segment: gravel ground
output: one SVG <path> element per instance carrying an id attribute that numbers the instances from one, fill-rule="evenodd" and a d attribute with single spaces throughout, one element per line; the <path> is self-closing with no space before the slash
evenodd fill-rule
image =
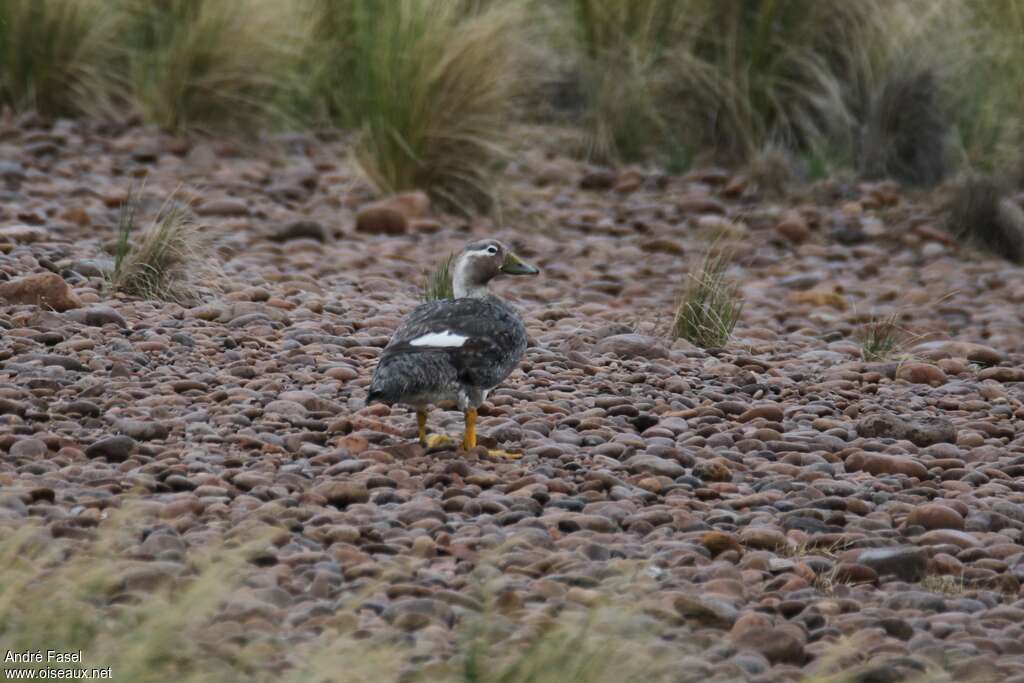
<path id="1" fill-rule="evenodd" d="M 55 545 L 91 538 L 110 510 L 134 503 L 147 525 L 132 556 L 141 582 L 183 575 L 191 553 L 245 530 L 271 525 L 278 533 L 224 611 L 250 633 L 286 631 L 287 639 L 308 638 L 369 585 L 356 616 L 366 632 L 401 632 L 428 658 L 446 656 L 456 621 L 482 608 L 467 576 L 486 562 L 510 629 L 529 629 L 537 614 L 595 604 L 626 565 L 644 567 L 629 586 L 659 605 L 649 611 L 692 679 L 777 681 L 798 678 L 851 635 L 878 664 L 870 681 L 896 680 L 932 665 L 1004 681 L 1024 682 L 1024 371 L 1024 269 L 949 244 L 932 209 L 935 199 L 886 184 L 824 181 L 782 200 L 742 177 L 711 169 L 675 177 L 634 169 L 614 173 L 538 150 L 521 153 L 502 188 L 504 225 L 431 211 L 417 195 L 377 204 L 347 160 L 345 141 L 290 134 L 253 149 L 231 142 L 187 142 L 146 131 L 65 123 L 46 128 L 29 121 L 0 125 L 0 298 L 0 436 L 0 518 L 8 528 L 36 518 Z M 493 287 L 521 310 L 532 340 L 522 365 L 481 409 L 481 443 L 523 453 L 518 461 L 492 460 L 485 452 L 425 451 L 415 442 L 415 416 L 405 409 L 363 405 L 375 360 L 402 316 L 417 303 L 422 275 L 450 251 L 486 235 L 506 240 L 544 271 L 539 278 L 500 281 Z M 147 175 L 142 209 L 150 214 L 180 184 L 216 247 L 218 273 L 195 306 L 130 299 L 104 289 L 119 207 L 133 181 Z M 734 237 L 745 310 L 728 348 L 704 350 L 668 337 L 675 298 L 688 270 L 713 239 Z M 894 312 L 911 336 L 903 360 L 863 362 L 858 337 L 872 317 Z M 450 407 L 431 412 L 431 428 L 459 436 L 463 417 Z"/>

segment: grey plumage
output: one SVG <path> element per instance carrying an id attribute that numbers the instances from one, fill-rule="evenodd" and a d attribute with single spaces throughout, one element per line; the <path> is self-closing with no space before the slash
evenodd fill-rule
<path id="1" fill-rule="evenodd" d="M 482 298 L 466 298 L 425 303 L 413 310 L 397 330 L 382 354 L 371 384 L 367 402 L 380 401 L 418 406 L 445 400 L 457 400 L 462 408 L 479 405 L 489 391 L 501 383 L 517 365 L 527 346 L 526 330 L 518 314 L 507 304 L 496 297 L 489 296 Z M 411 343 L 432 334 L 466 338 L 457 346 L 424 346 Z"/>
<path id="2" fill-rule="evenodd" d="M 444 435 L 427 436 L 427 406 L 443 400 L 456 400 L 466 417 L 462 448 L 467 451 L 476 447 L 477 407 L 486 399 L 488 392 L 502 382 L 518 364 L 527 346 L 526 330 L 516 310 L 488 292 L 488 282 L 501 275 L 537 275 L 538 269 L 524 262 L 497 240 L 484 240 L 466 246 L 455 261 L 452 276 L 454 299 L 429 302 L 415 308 L 400 325 L 382 353 L 372 379 L 366 402 L 402 403 L 416 408 L 420 443 L 429 448 L 448 439 Z"/>

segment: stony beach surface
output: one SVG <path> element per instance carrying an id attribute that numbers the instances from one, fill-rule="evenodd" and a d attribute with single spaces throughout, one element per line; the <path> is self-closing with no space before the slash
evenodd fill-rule
<path id="1" fill-rule="evenodd" d="M 529 634 L 553 614 L 599 605 L 610 595 L 634 595 L 638 620 L 658 631 L 659 648 L 677 663 L 682 681 L 797 681 L 855 636 L 858 656 L 874 662 L 865 681 L 896 681 L 936 666 L 958 679 L 1024 682 L 1024 328 L 1024 268 L 954 245 L 942 230 L 936 197 L 885 183 L 824 180 L 779 195 L 738 173 L 707 169 L 674 176 L 641 169 L 601 170 L 539 147 L 517 153 L 501 188 L 501 218 L 447 215 L 418 194 L 378 200 L 348 161 L 346 140 L 303 135 L 279 136 L 258 147 L 223 141 L 185 141 L 142 129 L 7 121 L 0 130 L 0 520 L 6 530 L 36 521 L 46 542 L 71 548 L 96 536 L 117 510 L 130 508 L 143 529 L 125 555 L 127 586 L 187 580 L 190 558 L 205 548 L 264 528 L 273 535 L 221 609 L 224 631 L 293 642 L 310 639 L 343 616 L 364 634 L 402 634 L 426 666 L 452 652 L 455 624 L 487 608 L 477 578 L 484 576 L 509 640 Z M 403 315 L 418 303 L 423 275 L 465 242 L 487 236 L 505 240 L 544 271 L 538 279 L 498 281 L 493 288 L 520 309 L 532 340 L 523 363 L 481 409 L 481 444 L 523 454 L 518 461 L 417 445 L 414 413 L 363 402 L 376 359 Z M 136 300 L 109 291 L 102 275 L 111 268 L 119 207 L 144 176 L 141 211 L 150 217 L 179 186 L 211 240 L 216 268 L 194 305 Z M 669 336 L 675 299 L 709 244 L 734 243 L 733 276 L 747 302 L 733 339 L 725 348 L 704 350 Z M 895 312 L 907 334 L 903 356 L 883 361 L 863 361 L 860 336 L 873 319 Z M 459 437 L 463 416 L 445 405 L 430 414 L 430 428 Z"/>

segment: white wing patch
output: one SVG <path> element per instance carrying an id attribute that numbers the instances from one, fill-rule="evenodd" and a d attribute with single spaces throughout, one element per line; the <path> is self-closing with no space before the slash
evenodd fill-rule
<path id="1" fill-rule="evenodd" d="M 429 333 L 414 339 L 409 342 L 411 346 L 434 347 L 461 347 L 467 341 L 468 337 L 446 330 L 442 332 Z"/>

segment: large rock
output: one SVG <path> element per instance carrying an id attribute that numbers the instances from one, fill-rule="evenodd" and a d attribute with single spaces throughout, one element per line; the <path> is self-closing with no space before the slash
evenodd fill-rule
<path id="1" fill-rule="evenodd" d="M 784 412 L 780 405 L 773 403 L 761 403 L 746 410 L 737 418 L 739 422 L 744 423 L 760 418 L 775 422 L 781 422 L 784 417 Z"/>
<path id="2" fill-rule="evenodd" d="M 384 206 L 370 205 L 360 209 L 356 216 L 355 230 L 360 233 L 394 235 L 407 233 L 409 220 L 398 210 Z"/>
<path id="3" fill-rule="evenodd" d="M 980 344 L 967 342 L 947 341 L 931 341 L 916 345 L 911 350 L 914 355 L 931 360 L 937 360 L 956 357 L 965 358 L 973 362 L 988 365 L 995 365 L 1007 359 L 1005 354 L 993 348 Z"/>
<path id="4" fill-rule="evenodd" d="M 50 272 L 43 272 L 25 276 L 0 284 L 0 301 L 7 304 L 18 305 L 34 305 L 59 311 L 65 311 L 79 308 L 83 305 L 67 283 L 57 274 Z"/>
<path id="5" fill-rule="evenodd" d="M 884 607 L 895 610 L 918 610 L 928 612 L 943 612 L 947 610 L 947 602 L 941 595 L 931 592 L 911 590 L 896 592 L 885 600 Z"/>
<path id="6" fill-rule="evenodd" d="M 947 418 L 935 416 L 917 416 L 909 418 L 902 418 L 890 413 L 878 413 L 865 416 L 857 423 L 857 434 L 866 438 L 888 438 L 910 441 L 921 448 L 939 443 L 956 443 L 957 431 L 952 422 Z"/>
<path id="7" fill-rule="evenodd" d="M 171 427 L 168 423 L 152 420 L 143 420 L 122 418 L 114 420 L 114 427 L 124 435 L 136 440 L 144 441 L 165 439 L 170 433 Z"/>
<path id="8" fill-rule="evenodd" d="M 247 202 L 242 199 L 230 197 L 223 197 L 204 200 L 196 209 L 196 213 L 201 216 L 220 217 L 234 217 L 247 216 L 249 213 L 249 208 Z"/>
<path id="9" fill-rule="evenodd" d="M 695 620 L 705 625 L 723 628 L 731 628 L 738 617 L 738 611 L 732 604 L 723 599 L 706 595 L 698 595 L 680 594 L 673 599 L 673 605 L 675 609 L 681 616 Z"/>
<path id="10" fill-rule="evenodd" d="M 295 239 L 311 239 L 322 242 L 326 242 L 329 236 L 329 231 L 323 224 L 318 221 L 307 219 L 292 221 L 284 225 L 275 231 L 270 237 L 272 241 L 282 242 Z"/>
<path id="11" fill-rule="evenodd" d="M 657 338 L 638 334 L 620 334 L 605 338 L 596 344 L 595 350 L 599 353 L 612 353 L 625 358 L 643 358 L 652 359 L 668 357 L 668 351 Z"/>
<path id="12" fill-rule="evenodd" d="M 883 475 L 903 475 L 920 479 L 928 479 L 928 470 L 923 464 L 908 456 L 886 455 L 872 452 L 856 451 L 845 457 L 845 467 L 849 472 L 862 471 L 878 476 Z"/>
<path id="13" fill-rule="evenodd" d="M 790 242 L 798 244 L 803 242 L 810 236 L 810 230 L 806 220 L 798 211 L 792 210 L 784 213 L 776 226 L 776 232 L 782 237 Z"/>
<path id="14" fill-rule="evenodd" d="M 366 503 L 369 499 L 369 492 L 365 484 L 356 482 L 336 481 L 329 481 L 319 485 L 313 489 L 313 493 L 324 497 L 328 503 L 338 508 L 344 508 L 351 504 Z"/>
<path id="15" fill-rule="evenodd" d="M 123 316 L 110 306 L 100 305 L 94 305 L 86 308 L 79 309 L 68 313 L 67 317 L 71 320 L 86 326 L 95 327 L 102 327 L 109 324 L 124 328 L 128 327 L 128 323 Z"/>
<path id="16" fill-rule="evenodd" d="M 916 582 L 924 578 L 928 563 L 928 557 L 922 549 L 910 546 L 889 547 L 865 549 L 857 557 L 857 562 L 874 570 L 879 576 L 892 575 L 905 582 Z"/>
<path id="17" fill-rule="evenodd" d="M 935 503 L 915 507 L 906 518 L 907 525 L 917 525 L 929 530 L 940 529 L 948 529 L 963 530 L 965 525 L 963 517 L 955 510 L 947 506 Z"/>
<path id="18" fill-rule="evenodd" d="M 646 473 L 664 476 L 674 479 L 685 474 L 685 469 L 677 463 L 671 460 L 652 455 L 643 454 L 639 454 L 632 457 L 623 464 L 632 472 L 637 473 Z"/>
<path id="19" fill-rule="evenodd" d="M 99 458 L 103 458 L 111 462 L 122 462 L 128 459 L 134 451 L 136 443 L 133 438 L 123 435 L 102 438 L 85 449 L 86 456 L 94 459 Z"/>
<path id="20" fill-rule="evenodd" d="M 370 234 L 402 234 L 408 231 L 411 222 L 426 215 L 430 209 L 430 199 L 425 193 L 418 191 L 402 193 L 386 199 L 366 205 L 356 213 L 355 231 Z"/>
<path id="21" fill-rule="evenodd" d="M 47 239 L 47 232 L 43 229 L 26 225 L 13 225 L 0 228 L 0 242 L 30 243 L 41 242 Z"/>
<path id="22" fill-rule="evenodd" d="M 793 624 L 782 624 L 777 626 L 765 628 L 750 628 L 732 636 L 733 644 L 739 649 L 750 649 L 760 653 L 773 663 L 785 663 L 797 665 L 801 665 L 806 661 L 805 638 L 797 626 Z"/>
<path id="23" fill-rule="evenodd" d="M 914 362 L 908 362 L 900 365 L 895 372 L 896 379 L 902 380 L 914 384 L 927 384 L 933 386 L 939 386 L 947 382 L 947 378 L 945 372 L 940 368 L 934 365 L 928 363 Z"/>

